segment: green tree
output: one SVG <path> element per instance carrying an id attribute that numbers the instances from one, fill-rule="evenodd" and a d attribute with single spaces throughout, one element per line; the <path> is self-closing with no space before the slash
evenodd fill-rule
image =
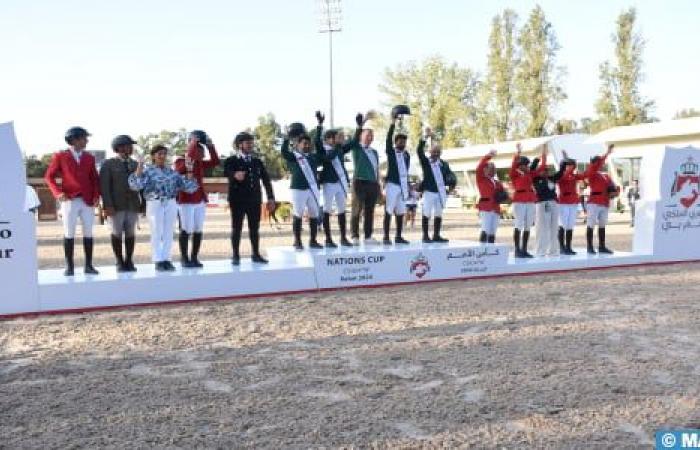
<path id="1" fill-rule="evenodd" d="M 286 172 L 285 164 L 277 147 L 280 139 L 282 138 L 282 132 L 280 124 L 276 122 L 275 117 L 271 112 L 258 118 L 258 122 L 252 132 L 256 138 L 257 153 L 264 163 L 269 175 L 273 179 L 279 179 L 283 177 Z"/>
<path id="2" fill-rule="evenodd" d="M 24 160 L 25 164 L 27 178 L 42 178 L 44 175 L 49 165 L 53 155 L 51 154 L 45 154 L 40 158 L 34 155 L 25 156 Z"/>
<path id="3" fill-rule="evenodd" d="M 474 136 L 475 108 L 477 81 L 475 74 L 469 68 L 462 68 L 454 63 L 447 63 L 442 57 L 434 56 L 419 63 L 414 61 L 398 65 L 394 70 L 385 68 L 384 79 L 378 88 L 384 96 L 384 103 L 388 108 L 398 104 L 407 104 L 413 113 L 404 122 L 411 141 L 417 142 L 423 126 L 431 126 L 445 147 L 458 146 L 464 139 Z M 377 119 L 377 123 L 386 123 L 386 117 Z"/>
<path id="4" fill-rule="evenodd" d="M 595 104 L 598 117 L 595 124 L 597 130 L 605 129 L 616 126 L 643 123 L 652 121 L 651 112 L 654 106 L 654 102 L 643 97 L 640 92 L 639 86 L 643 78 L 643 60 L 642 55 L 645 43 L 640 32 L 636 30 L 636 8 L 630 8 L 620 14 L 616 22 L 616 32 L 611 38 L 615 48 L 615 65 L 608 61 L 603 62 L 599 68 L 599 77 L 600 81 L 599 96 Z"/>
<path id="5" fill-rule="evenodd" d="M 690 109 L 683 109 L 679 111 L 676 112 L 673 117 L 674 120 L 695 117 L 700 117 L 700 110 L 697 110 L 693 108 L 688 108 Z"/>
<path id="6" fill-rule="evenodd" d="M 151 149 L 156 145 L 165 145 L 170 151 L 170 155 L 182 156 L 186 153 L 188 133 L 185 128 L 181 128 L 176 131 L 163 130 L 158 133 L 151 133 L 137 137 L 136 141 L 144 154 L 148 155 Z"/>
<path id="7" fill-rule="evenodd" d="M 517 44 L 517 15 L 512 9 L 507 9 L 492 19 L 491 29 L 489 39 L 489 49 L 486 75 L 479 87 L 478 100 L 478 133 L 477 140 L 482 142 L 505 141 L 517 135 L 517 129 L 515 79 L 516 69 L 519 62 L 519 50 Z"/>
<path id="8" fill-rule="evenodd" d="M 566 96 L 562 87 L 562 79 L 565 73 L 563 67 L 556 65 L 556 56 L 560 47 L 558 43 L 551 23 L 547 21 L 543 10 L 538 4 L 531 12 L 526 23 L 519 34 L 518 41 L 521 51 L 520 63 L 517 68 L 515 82 L 518 102 L 523 111 L 523 128 L 525 137 L 536 137 L 546 135 L 553 124 L 553 115 L 556 107 Z"/>

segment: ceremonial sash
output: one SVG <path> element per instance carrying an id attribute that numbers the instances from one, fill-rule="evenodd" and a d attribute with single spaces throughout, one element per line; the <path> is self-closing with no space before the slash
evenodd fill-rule
<path id="1" fill-rule="evenodd" d="M 298 151 L 293 152 L 297 163 L 299 167 L 300 167 L 309 187 L 311 190 L 317 205 L 320 211 L 319 193 L 314 171 L 311 167 L 306 156 Z"/>
<path id="2" fill-rule="evenodd" d="M 340 158 L 342 157 L 342 153 L 334 157 L 331 162 L 334 169 L 340 182 L 344 192 L 347 194 L 348 190 L 348 184 L 345 172 L 341 164 Z M 330 150 L 330 147 L 326 147 L 326 150 Z"/>
<path id="3" fill-rule="evenodd" d="M 397 163 L 400 185 L 402 193 L 402 197 L 404 201 L 408 199 L 408 170 L 406 166 L 406 160 L 404 152 L 395 152 L 395 156 Z"/>
<path id="4" fill-rule="evenodd" d="M 444 180 L 441 169 L 442 162 L 439 159 L 436 163 L 430 162 L 431 167 L 438 191 L 440 198 L 443 208 L 446 204 L 447 198 L 447 191 L 445 185 Z"/>

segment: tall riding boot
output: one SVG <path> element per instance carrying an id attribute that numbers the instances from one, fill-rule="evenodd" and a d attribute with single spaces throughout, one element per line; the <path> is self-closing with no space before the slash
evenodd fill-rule
<path id="1" fill-rule="evenodd" d="M 424 243 L 430 243 L 433 241 L 432 240 L 429 236 L 429 218 L 423 215 L 422 218 L 422 223 L 421 221 L 422 227 L 423 237 L 422 239 Z"/>
<path id="2" fill-rule="evenodd" d="M 185 231 L 181 229 L 179 236 L 179 246 L 181 257 L 181 264 L 183 268 L 192 267 L 189 259 L 188 252 L 189 238 L 189 234 Z"/>
<path id="3" fill-rule="evenodd" d="M 333 242 L 332 238 L 330 226 L 330 213 L 323 213 L 323 228 L 325 235 L 325 247 L 330 248 L 335 248 L 338 246 Z"/>
<path id="4" fill-rule="evenodd" d="M 523 256 L 521 252 L 520 243 L 521 232 L 518 228 L 514 228 L 513 234 L 514 246 L 514 256 L 517 258 L 522 258 Z"/>
<path id="5" fill-rule="evenodd" d="M 479 241 L 481 243 L 486 243 L 487 241 L 487 234 L 486 232 L 482 230 L 480 234 Z"/>
<path id="6" fill-rule="evenodd" d="M 339 213 L 337 217 L 338 219 L 338 223 L 341 236 L 341 245 L 347 247 L 354 246 L 347 238 L 346 221 L 346 213 Z"/>
<path id="7" fill-rule="evenodd" d="M 192 251 L 190 261 L 192 267 L 202 268 L 203 264 L 198 260 L 198 254 L 200 250 L 203 236 L 203 232 L 194 232 L 192 235 Z"/>
<path id="8" fill-rule="evenodd" d="M 389 236 L 391 220 L 391 215 L 387 212 L 385 212 L 383 222 L 383 233 L 384 231 L 383 243 L 386 245 L 390 245 L 392 244 L 391 240 Z"/>
<path id="9" fill-rule="evenodd" d="M 596 254 L 596 252 L 593 246 L 593 228 L 589 227 L 587 227 L 586 232 L 587 248 L 587 252 L 590 254 Z"/>
<path id="10" fill-rule="evenodd" d="M 126 257 L 125 258 L 125 266 L 128 271 L 133 272 L 137 271 L 137 270 L 133 262 L 133 256 L 135 248 L 135 236 L 126 236 L 124 240 L 125 244 Z"/>
<path id="11" fill-rule="evenodd" d="M 395 216 L 396 222 L 396 228 L 395 243 L 400 244 L 409 244 L 409 241 L 408 241 L 402 237 L 402 233 L 404 221 L 404 215 L 397 215 Z"/>
<path id="12" fill-rule="evenodd" d="M 522 233 L 521 252 L 524 258 L 531 258 L 534 257 L 530 254 L 529 254 L 527 250 L 529 237 L 530 235 L 530 231 L 525 229 Z"/>
<path id="13" fill-rule="evenodd" d="M 64 274 L 66 276 L 74 276 L 74 238 L 64 238 L 63 242 L 66 268 L 65 267 Z"/>
<path id="14" fill-rule="evenodd" d="M 94 241 L 92 237 L 83 237 L 83 244 L 85 256 L 85 263 L 84 274 L 98 274 L 99 272 L 93 267 L 92 262 L 93 255 Z"/>
<path id="15" fill-rule="evenodd" d="M 301 217 L 294 216 L 292 224 L 294 239 L 294 248 L 298 250 L 303 250 L 303 246 L 301 241 L 302 219 Z"/>
<path id="16" fill-rule="evenodd" d="M 240 234 L 233 231 L 231 234 L 230 240 L 232 249 L 232 259 L 231 263 L 236 266 L 240 265 L 240 255 L 239 251 L 240 239 Z"/>
<path id="17" fill-rule="evenodd" d="M 445 238 L 442 237 L 440 233 L 441 233 L 442 217 L 436 217 L 435 216 L 434 221 L 433 242 L 444 243 L 449 242 L 449 240 Z"/>
<path id="18" fill-rule="evenodd" d="M 495 243 L 495 235 L 488 235 L 487 240 L 488 243 Z"/>
<path id="19" fill-rule="evenodd" d="M 605 227 L 599 227 L 598 229 L 598 233 L 599 247 L 598 249 L 599 253 L 607 254 L 611 254 L 614 252 L 613 251 L 607 248 L 605 244 L 606 236 L 606 232 Z"/>
<path id="20" fill-rule="evenodd" d="M 309 223 L 310 221 L 310 234 L 309 247 L 316 249 L 324 248 L 317 242 L 318 222 L 318 218 L 310 218 Z"/>
<path id="21" fill-rule="evenodd" d="M 128 271 L 124 260 L 123 253 L 123 245 L 121 237 L 111 234 L 111 243 L 112 249 L 116 259 L 116 266 L 117 272 L 124 272 Z"/>
<path id="22" fill-rule="evenodd" d="M 577 253 L 572 249 L 573 230 L 565 230 L 565 240 L 566 254 L 573 255 Z"/>
<path id="23" fill-rule="evenodd" d="M 564 239 L 565 231 L 564 233 L 564 229 L 561 225 L 558 229 L 558 236 L 557 234 L 560 250 L 560 254 L 567 254 Z M 538 232 L 539 234 L 539 229 Z"/>
<path id="24" fill-rule="evenodd" d="M 261 255 L 259 245 L 259 232 L 256 228 L 249 231 L 250 236 L 249 236 L 251 244 L 252 254 L 251 258 L 252 262 L 262 264 L 267 264 L 268 260 Z"/>

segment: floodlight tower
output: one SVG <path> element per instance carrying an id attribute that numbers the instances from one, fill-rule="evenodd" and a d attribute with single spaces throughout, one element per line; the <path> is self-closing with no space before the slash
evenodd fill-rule
<path id="1" fill-rule="evenodd" d="M 341 24 L 342 13 L 341 4 L 341 0 L 319 0 L 319 10 L 320 14 L 319 21 L 319 33 L 328 33 L 329 43 L 329 69 L 330 103 L 330 127 L 334 128 L 334 106 L 333 83 L 333 33 L 342 31 Z"/>

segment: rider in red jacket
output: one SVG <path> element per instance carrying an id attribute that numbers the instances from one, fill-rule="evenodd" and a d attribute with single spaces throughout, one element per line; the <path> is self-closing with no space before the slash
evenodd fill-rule
<path id="1" fill-rule="evenodd" d="M 201 245 L 207 200 L 203 181 L 205 170 L 218 166 L 220 162 L 216 149 L 206 133 L 200 130 L 195 130 L 190 133 L 186 156 L 185 158 L 178 158 L 175 162 L 175 170 L 181 174 L 186 174 L 188 162 L 192 167 L 192 174 L 198 185 L 198 189 L 193 193 L 180 192 L 177 198 L 180 226 L 179 244 L 181 255 L 181 262 L 183 267 L 192 267 L 199 268 L 204 267 L 198 259 L 198 255 Z M 189 239 L 192 235 L 192 247 L 191 256 L 188 252 Z M 209 154 L 209 160 L 204 160 L 205 148 Z"/>
<path id="2" fill-rule="evenodd" d="M 530 167 L 530 160 L 526 157 L 522 155 L 522 148 L 520 142 L 516 146 L 517 150 L 514 156 L 512 165 L 509 173 L 514 191 L 513 198 L 513 208 L 515 219 L 514 235 L 515 255 L 516 258 L 532 258 L 532 255 L 527 252 L 527 247 L 530 233 L 530 229 L 534 222 L 535 216 L 535 204 L 537 197 L 533 184 L 533 179 L 538 176 L 542 175 L 546 169 L 546 162 L 547 152 L 546 147 L 542 153 L 539 166 L 533 170 Z M 522 232 L 522 242 L 521 239 L 521 230 Z"/>
<path id="3" fill-rule="evenodd" d="M 573 230 L 575 226 L 579 202 L 579 196 L 578 183 L 585 179 L 585 174 L 578 173 L 576 169 L 576 160 L 569 158 L 564 150 L 563 159 L 561 162 L 562 174 L 557 182 L 558 188 L 558 195 L 557 202 L 559 206 L 559 220 L 560 224 L 558 232 L 558 239 L 560 247 L 560 253 L 566 255 L 575 255 L 576 253 L 572 248 Z"/>
<path id="4" fill-rule="evenodd" d="M 591 162 L 585 173 L 585 178 L 589 184 L 590 193 L 588 201 L 587 214 L 587 250 L 589 254 L 595 254 L 596 252 L 593 246 L 593 229 L 598 225 L 598 253 L 609 254 L 614 253 L 605 246 L 605 229 L 608 219 L 610 200 L 619 194 L 619 188 L 615 186 L 610 176 L 602 170 L 615 145 L 611 144 L 608 148 L 606 153 L 601 156 L 596 156 L 591 159 Z"/>
<path id="5" fill-rule="evenodd" d="M 90 134 L 82 127 L 72 127 L 65 133 L 65 140 L 69 148 L 54 154 L 45 175 L 45 180 L 55 198 L 61 202 L 61 213 L 64 230 L 64 251 L 66 266 L 64 274 L 70 276 L 74 275 L 74 246 L 76 226 L 79 218 L 82 224 L 83 244 L 85 255 L 84 274 L 98 274 L 92 264 L 92 258 L 94 244 L 92 230 L 95 215 L 94 208 L 100 197 L 99 178 L 96 168 L 95 158 L 85 150 Z M 57 182 L 57 178 L 61 179 L 60 187 Z"/>
<path id="6" fill-rule="evenodd" d="M 488 154 L 482 157 L 476 168 L 476 181 L 480 197 L 477 206 L 479 213 L 481 225 L 481 231 L 479 241 L 482 243 L 494 243 L 501 212 L 500 204 L 497 197 L 505 193 L 502 183 L 495 178 L 495 166 L 491 160 L 496 154 L 496 150 L 491 150 Z"/>

